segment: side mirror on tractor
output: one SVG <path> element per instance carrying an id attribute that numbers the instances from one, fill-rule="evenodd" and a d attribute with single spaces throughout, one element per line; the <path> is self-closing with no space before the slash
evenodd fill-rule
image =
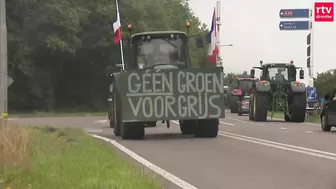
<path id="1" fill-rule="evenodd" d="M 251 69 L 250 73 L 250 77 L 253 78 L 255 77 L 255 70 L 253 69 Z"/>
<path id="2" fill-rule="evenodd" d="M 199 37 L 195 38 L 195 40 L 197 49 L 198 48 L 203 48 L 204 46 L 204 41 L 203 37 Z"/>
<path id="3" fill-rule="evenodd" d="M 304 79 L 304 70 L 300 70 L 299 75 L 300 75 L 300 79 Z"/>

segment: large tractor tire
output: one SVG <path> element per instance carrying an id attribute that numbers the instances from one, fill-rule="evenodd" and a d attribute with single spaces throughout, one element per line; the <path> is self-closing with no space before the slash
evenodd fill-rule
<path id="1" fill-rule="evenodd" d="M 323 115 L 321 118 L 321 125 L 322 131 L 327 132 L 331 131 L 332 126 L 330 125 L 328 125 L 328 120 L 327 122 L 326 116 Z"/>
<path id="2" fill-rule="evenodd" d="M 194 134 L 194 129 L 198 124 L 197 120 L 179 120 L 180 129 L 183 135 L 189 135 Z"/>
<path id="3" fill-rule="evenodd" d="M 123 140 L 124 139 L 142 139 L 144 136 L 144 126 L 142 123 L 130 122 L 123 122 L 122 117 L 122 107 L 120 95 L 117 89 L 115 81 L 113 84 L 114 88 L 113 93 L 113 113 L 111 114 L 110 125 L 113 125 L 114 128 L 114 132 L 115 136 L 121 136 Z"/>
<path id="4" fill-rule="evenodd" d="M 291 99 L 292 97 L 292 102 L 290 106 L 290 110 L 291 118 L 290 120 L 293 122 L 303 122 L 305 121 L 306 109 L 306 94 L 304 93 L 293 93 Z"/>
<path id="5" fill-rule="evenodd" d="M 219 129 L 219 119 L 201 119 L 203 120 L 198 120 L 198 124 L 194 126 L 194 134 L 196 137 L 207 138 L 213 138 L 217 137 Z"/>
<path id="6" fill-rule="evenodd" d="M 237 100 L 238 102 L 239 98 L 238 96 L 233 96 L 233 94 L 230 98 L 230 112 L 233 113 L 237 113 L 238 111 L 238 105 Z"/>
<path id="7" fill-rule="evenodd" d="M 254 95 L 252 93 L 250 96 L 249 111 L 249 120 L 252 121 L 254 120 L 254 111 L 253 113 L 254 108 L 253 104 L 254 100 L 253 97 L 254 99 Z"/>
<path id="8" fill-rule="evenodd" d="M 114 129 L 113 131 L 115 136 L 121 136 L 121 130 L 120 130 L 122 122 L 121 111 L 121 107 L 120 98 L 118 92 L 116 88 L 116 84 L 114 80 L 113 83 L 113 88 L 112 99 L 112 103 L 113 103 L 111 107 L 112 110 L 110 110 L 110 120 L 109 118 L 110 127 Z"/>
<path id="9" fill-rule="evenodd" d="M 255 91 L 253 94 L 253 102 L 252 100 L 253 106 L 253 120 L 256 121 L 266 121 L 267 119 L 267 115 L 269 107 L 269 97 L 268 93 L 264 92 L 259 92 Z"/>
<path id="10" fill-rule="evenodd" d="M 122 139 L 142 139 L 144 138 L 145 130 L 144 125 L 143 123 L 133 122 L 123 122 L 123 123 L 121 127 L 121 135 Z"/>

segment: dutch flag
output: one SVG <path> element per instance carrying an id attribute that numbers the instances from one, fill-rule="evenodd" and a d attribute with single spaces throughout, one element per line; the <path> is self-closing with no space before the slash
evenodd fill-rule
<path id="1" fill-rule="evenodd" d="M 213 13 L 211 29 L 210 31 L 207 35 L 207 37 L 209 45 L 207 57 L 207 60 L 211 63 L 215 65 L 216 65 L 217 55 L 219 54 L 219 50 L 217 44 L 217 38 L 216 21 L 216 12 L 214 7 L 214 11 Z"/>
<path id="2" fill-rule="evenodd" d="M 113 24 L 112 27 L 112 28 L 114 32 L 114 45 L 119 44 L 119 41 L 120 43 L 122 37 L 121 32 L 121 28 L 120 17 L 119 10 L 118 1 L 116 0 L 116 19 Z"/>

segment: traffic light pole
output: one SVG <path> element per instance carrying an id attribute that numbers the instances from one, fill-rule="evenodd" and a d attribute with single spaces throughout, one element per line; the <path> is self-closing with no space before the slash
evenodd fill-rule
<path id="1" fill-rule="evenodd" d="M 7 75 L 7 38 L 6 17 L 6 0 L 0 0 L 0 115 L 4 113 L 7 113 L 7 86 L 8 88 Z"/>
<path id="2" fill-rule="evenodd" d="M 313 9 L 310 9 L 310 28 L 309 33 L 307 36 L 307 67 L 309 70 L 309 85 L 310 87 L 314 87 L 314 73 L 313 69 L 314 57 L 314 50 L 313 52 L 314 46 L 313 44 L 314 40 L 314 24 L 313 13 Z"/>

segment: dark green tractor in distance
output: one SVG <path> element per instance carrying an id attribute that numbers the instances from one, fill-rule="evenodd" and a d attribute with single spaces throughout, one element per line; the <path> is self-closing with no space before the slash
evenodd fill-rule
<path id="1" fill-rule="evenodd" d="M 264 64 L 260 60 L 260 67 L 254 67 L 251 70 L 251 76 L 254 77 L 255 73 L 255 69 L 260 69 L 262 72 L 259 81 L 254 82 L 250 99 L 250 106 L 249 119 L 256 121 L 266 121 L 268 111 L 272 112 L 271 117 L 272 119 L 275 110 L 277 107 L 277 111 L 283 111 L 285 121 L 300 122 L 305 122 L 306 106 L 306 87 L 304 83 L 300 83 L 296 78 L 297 73 L 297 69 L 301 69 L 299 73 L 300 79 L 304 79 L 304 70 L 301 68 L 294 65 L 292 60 L 290 63 L 270 63 Z"/>
<path id="2" fill-rule="evenodd" d="M 212 138 L 218 135 L 219 118 L 225 118 L 224 96 L 224 80 L 222 67 L 197 68 L 192 68 L 191 65 L 188 50 L 188 40 L 190 37 L 185 33 L 181 31 L 159 31 L 131 34 L 131 27 L 129 27 L 129 51 L 132 53 L 124 55 L 131 59 L 125 63 L 125 68 L 119 72 L 111 74 L 110 94 L 109 103 L 109 113 L 110 125 L 114 130 L 114 135 L 123 137 L 121 139 L 143 139 L 146 127 L 155 127 L 157 122 L 166 122 L 169 129 L 171 121 L 179 124 L 182 134 L 189 134 L 198 137 L 207 137 Z M 204 45 L 198 37 L 196 43 L 199 48 Z"/>

